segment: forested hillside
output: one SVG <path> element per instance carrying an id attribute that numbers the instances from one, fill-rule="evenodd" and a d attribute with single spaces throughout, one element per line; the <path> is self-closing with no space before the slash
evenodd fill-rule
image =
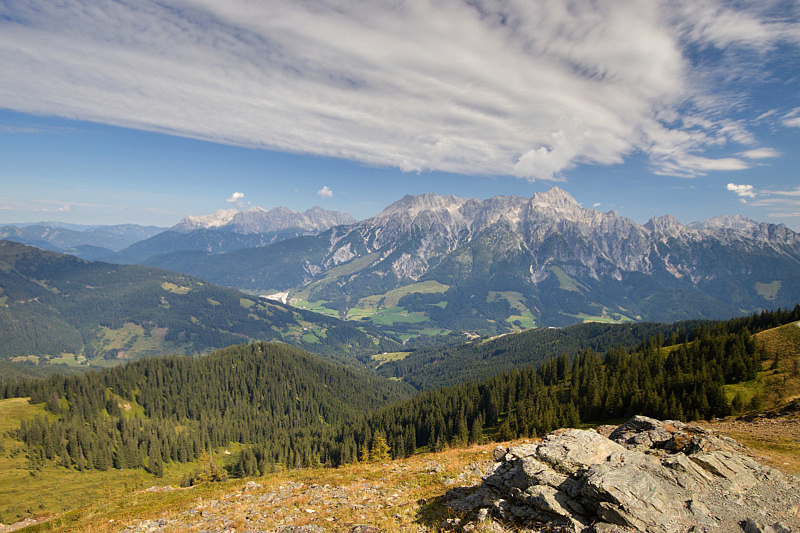
<path id="1" fill-rule="evenodd" d="M 575 354 L 587 349 L 602 352 L 616 346 L 631 347 L 639 344 L 648 338 L 660 335 L 669 345 L 684 341 L 689 332 L 704 324 L 713 324 L 714 322 L 696 320 L 671 324 L 643 323 L 610 324 L 596 323 L 579 324 L 563 328 L 541 328 L 491 339 L 477 339 L 473 341 L 441 347 L 419 349 L 402 358 L 385 361 L 378 368 L 379 373 L 387 377 L 402 379 L 420 390 L 427 390 L 453 385 L 467 381 L 480 381 L 488 377 L 528 365 L 538 365 L 558 354 Z"/>
<path id="2" fill-rule="evenodd" d="M 71 377 L 55 376 L 42 380 L 25 380 L 0 384 L 0 397 L 31 397 L 32 403 L 42 403 L 56 418 L 39 417 L 23 422 L 18 437 L 27 444 L 31 468 L 48 461 L 79 469 L 145 468 L 158 475 L 166 462 L 185 462 L 194 460 L 202 453 L 235 443 L 255 443 L 275 450 L 274 461 L 292 467 L 306 465 L 318 460 L 318 452 L 311 439 L 301 437 L 316 427 L 339 426 L 356 415 L 410 396 L 410 387 L 323 361 L 294 347 L 265 343 L 231 347 L 198 359 L 185 357 L 148 358 L 121 366 Z"/>
<path id="3" fill-rule="evenodd" d="M 420 449 L 437 450 L 448 445 L 460 445 L 492 438 L 503 441 L 523 436 L 536 436 L 560 427 L 574 427 L 581 423 L 603 423 L 620 420 L 636 414 L 679 420 L 696 420 L 723 416 L 746 409 L 758 408 L 763 398 L 756 396 L 746 405 L 741 397 L 726 398 L 724 386 L 754 379 L 761 368 L 762 353 L 752 333 L 800 320 L 800 305 L 792 311 L 780 310 L 722 322 L 703 324 L 687 333 L 686 341 L 665 347 L 663 335 L 657 334 L 631 348 L 616 346 L 602 353 L 587 349 L 571 357 L 565 352 L 536 367 L 530 366 L 490 377 L 480 383 L 470 382 L 422 393 L 411 399 L 365 415 L 354 421 L 311 437 L 321 457 L 332 464 L 350 463 L 375 446 L 376 438 L 387 443 L 393 457 L 403 457 Z M 261 466 L 273 464 L 275 449 L 257 445 L 243 453 L 235 469 L 253 474 L 264 471 Z"/>
<path id="4" fill-rule="evenodd" d="M 212 284 L 190 276 L 142 266 L 127 266 L 87 261 L 6 241 L 0 241 L 0 359 L 13 358 L 57 361 L 73 365 L 92 362 L 103 365 L 149 355 L 206 353 L 214 349 L 261 340 L 276 340 L 301 346 L 316 353 L 350 359 L 353 364 L 383 350 L 395 348 L 398 344 L 366 326 L 355 327 L 336 319 L 293 308 Z"/>
<path id="5" fill-rule="evenodd" d="M 634 346 L 615 346 L 602 353 L 587 348 L 577 353 L 560 352 L 536 367 L 528 366 L 488 378 L 421 393 L 408 400 L 409 386 L 324 363 L 294 348 L 262 343 L 225 349 L 200 359 L 182 357 L 152 358 L 85 375 L 10 382 L 0 386 L 3 398 L 30 396 L 33 403 L 43 403 L 56 419 L 41 417 L 25 422 L 17 435 L 26 443 L 32 470 L 45 461 L 77 469 L 146 468 L 156 475 L 166 462 L 183 462 L 230 443 L 246 444 L 229 468 L 234 475 L 262 474 L 278 465 L 293 467 L 319 463 L 334 465 L 355 461 L 377 447 L 396 457 L 492 438 L 501 440 L 538 435 L 561 426 L 574 426 L 582 422 L 601 423 L 640 414 L 662 418 L 697 419 L 722 416 L 756 406 L 763 398 L 726 397 L 725 386 L 755 379 L 766 351 L 760 348 L 753 333 L 800 320 L 800 305 L 792 311 L 776 311 L 722 322 L 701 324 L 667 341 L 660 331 Z"/>

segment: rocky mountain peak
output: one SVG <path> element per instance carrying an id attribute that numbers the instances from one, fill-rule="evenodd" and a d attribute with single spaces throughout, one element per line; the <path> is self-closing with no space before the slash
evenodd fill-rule
<path id="1" fill-rule="evenodd" d="M 440 211 L 456 209 L 466 201 L 465 199 L 456 197 L 452 195 L 440 196 L 434 193 L 426 193 L 419 195 L 406 195 L 398 201 L 391 204 L 380 213 L 376 218 L 384 218 L 402 214 L 413 218 L 425 211 Z"/>
<path id="2" fill-rule="evenodd" d="M 315 206 L 304 212 L 303 215 L 309 219 L 314 224 L 321 226 L 330 227 L 338 225 L 349 225 L 357 222 L 354 217 L 347 213 L 342 213 L 338 211 L 333 211 L 327 210 L 319 206 Z"/>
<path id="3" fill-rule="evenodd" d="M 758 222 L 740 215 L 719 215 L 703 221 L 693 223 L 688 226 L 694 229 L 708 229 L 712 230 L 723 229 L 750 230 L 759 226 Z"/>
<path id="4" fill-rule="evenodd" d="M 534 194 L 529 203 L 531 210 L 550 219 L 555 219 L 573 221 L 578 221 L 591 219 L 595 219 L 600 215 L 597 211 L 585 209 L 568 193 L 559 187 L 554 187 L 547 191 Z"/>
<path id="5" fill-rule="evenodd" d="M 267 210 L 261 207 L 255 206 L 245 211 L 240 211 L 236 209 L 219 210 L 209 215 L 189 215 L 171 229 L 182 233 L 186 233 L 199 229 L 213 229 L 246 235 L 260 233 L 272 232 L 289 228 L 296 228 L 311 232 L 320 232 L 336 225 L 355 223 L 355 219 L 348 214 L 343 214 L 336 211 L 328 211 L 318 206 L 303 213 L 296 212 L 284 206 L 280 206 Z"/>
<path id="6" fill-rule="evenodd" d="M 184 232 L 192 231 L 197 229 L 212 228 L 218 228 L 230 222 L 239 211 L 234 208 L 230 209 L 220 209 L 211 214 L 205 215 L 189 215 L 185 217 L 177 224 L 171 228 L 173 231 Z"/>
<path id="7" fill-rule="evenodd" d="M 549 190 L 541 193 L 535 193 L 533 199 L 533 203 L 541 203 L 553 205 L 570 206 L 580 207 L 577 201 L 568 193 L 559 187 L 555 186 Z"/>
<path id="8" fill-rule="evenodd" d="M 651 218 L 644 226 L 647 230 L 655 234 L 673 238 L 676 238 L 682 234 L 687 230 L 687 227 L 680 223 L 676 217 L 670 214 L 664 215 L 665 216 Z"/>

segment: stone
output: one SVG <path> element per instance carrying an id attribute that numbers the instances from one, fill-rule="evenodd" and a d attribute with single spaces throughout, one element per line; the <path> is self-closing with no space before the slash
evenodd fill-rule
<path id="1" fill-rule="evenodd" d="M 574 507 L 579 506 L 582 510 L 582 506 L 576 502 L 571 502 L 570 498 L 567 494 L 549 486 L 541 485 L 533 485 L 523 492 L 523 501 L 530 506 L 535 508 L 541 511 L 565 518 L 571 518 L 575 512 Z"/>
<path id="2" fill-rule="evenodd" d="M 654 461 L 648 465 L 644 463 L 633 464 L 613 463 L 589 466 L 585 475 L 581 493 L 584 506 L 591 507 L 593 503 L 597 504 L 598 514 L 606 521 L 633 528 L 671 531 L 669 525 L 683 520 L 689 514 L 683 505 L 689 494 L 652 471 L 658 469 L 658 462 Z"/>
<path id="3" fill-rule="evenodd" d="M 546 436 L 538 447 L 536 455 L 539 460 L 548 464 L 556 471 L 566 475 L 572 475 L 589 465 L 598 464 L 609 461 L 613 457 L 620 457 L 629 453 L 625 448 L 593 431 L 570 429 L 557 434 L 551 434 Z"/>
<path id="4" fill-rule="evenodd" d="M 507 453 L 511 456 L 511 458 L 521 459 L 535 454 L 539 446 L 535 444 L 522 444 L 517 446 L 513 446 L 509 448 Z"/>
<path id="5" fill-rule="evenodd" d="M 698 454 L 690 456 L 690 459 L 705 470 L 727 481 L 730 485 L 732 490 L 741 491 L 753 487 L 758 481 L 754 473 L 757 468 L 757 464 L 752 459 L 745 457 L 738 457 L 726 452 L 715 451 L 715 452 Z"/>
<path id="6" fill-rule="evenodd" d="M 477 522 L 483 522 L 489 519 L 490 515 L 489 510 L 488 508 L 481 508 L 475 513 L 474 520 Z"/>
<path id="7" fill-rule="evenodd" d="M 353 526 L 349 529 L 349 533 L 383 533 L 379 528 L 373 526 L 361 524 L 358 524 Z"/>
<path id="8" fill-rule="evenodd" d="M 533 457 L 524 457 L 519 462 L 515 469 L 515 475 L 512 481 L 513 485 L 517 487 L 522 488 L 534 485 L 545 485 L 556 488 L 563 484 L 569 477 L 556 471 L 547 464 Z"/>
<path id="9" fill-rule="evenodd" d="M 645 450 L 657 447 L 664 447 L 673 437 L 673 435 L 677 430 L 676 426 L 684 427 L 682 423 L 674 421 L 663 422 L 655 419 L 638 415 L 632 418 L 620 426 L 609 435 L 609 439 L 624 445 L 630 449 Z"/>
<path id="10" fill-rule="evenodd" d="M 646 417 L 635 417 L 607 434 L 618 440 L 608 439 L 597 431 L 569 429 L 557 431 L 545 436 L 539 444 L 526 444 L 496 451 L 503 459 L 489 466 L 479 488 L 470 493 L 458 492 L 447 505 L 454 510 L 461 508 L 475 518 L 493 517 L 507 523 L 510 530 L 520 529 L 516 524 L 542 523 L 545 531 L 598 532 L 602 533 L 644 531 L 655 533 L 726 531 L 742 530 L 749 515 L 784 521 L 765 526 L 750 519 L 752 532 L 774 533 L 800 529 L 800 480 L 780 474 L 758 463 L 735 441 L 720 437 L 707 430 L 679 422 L 661 421 Z"/>
<path id="11" fill-rule="evenodd" d="M 493 452 L 493 456 L 494 460 L 499 462 L 503 460 L 507 452 L 506 448 L 501 446 L 497 446 L 494 450 Z"/>
<path id="12" fill-rule="evenodd" d="M 302 526 L 288 525 L 278 526 L 271 530 L 272 533 L 325 533 L 325 529 L 319 526 L 315 525 L 306 525 Z"/>
<path id="13" fill-rule="evenodd" d="M 790 529 L 780 523 L 776 523 L 772 525 L 765 525 L 757 522 L 748 517 L 742 527 L 745 533 L 791 533 Z"/>

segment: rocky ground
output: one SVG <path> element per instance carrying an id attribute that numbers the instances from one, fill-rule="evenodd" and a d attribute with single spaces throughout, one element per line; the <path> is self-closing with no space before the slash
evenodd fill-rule
<path id="1" fill-rule="evenodd" d="M 701 426 L 732 437 L 738 441 L 757 451 L 759 460 L 769 465 L 796 476 L 800 476 L 800 400 L 795 400 L 779 408 L 751 414 L 736 418 L 696 423 Z"/>
<path id="2" fill-rule="evenodd" d="M 663 422 L 643 417 L 636 417 L 617 428 L 602 428 L 598 430 L 561 430 L 548 435 L 539 443 L 496 449 L 494 457 L 497 461 L 487 471 L 483 483 L 476 487 L 453 489 L 448 494 L 448 505 L 464 517 L 449 520 L 449 526 L 475 531 L 489 520 L 499 519 L 505 528 L 513 524 L 532 531 L 595 532 L 646 532 L 723 531 L 772 532 L 800 531 L 800 480 L 757 462 L 745 448 L 732 439 L 720 436 L 701 427 L 673 421 Z"/>
<path id="3" fill-rule="evenodd" d="M 384 531 L 426 531 L 444 529 L 467 531 L 651 532 L 714 531 L 781 532 L 800 531 L 800 480 L 757 462 L 746 448 L 701 426 L 636 417 L 618 428 L 605 427 L 594 430 L 559 430 L 538 441 L 497 448 L 485 460 L 468 463 L 457 477 L 438 476 L 442 484 L 452 487 L 441 497 L 418 501 L 413 487 L 406 488 L 378 480 L 353 479 L 346 483 L 309 485 L 293 482 L 270 488 L 254 481 L 217 499 L 200 501 L 169 516 L 135 522 L 120 530 L 126 533 L 189 531 L 206 532 L 272 531 L 278 533 L 338 531 L 361 533 Z M 403 461 L 386 465 L 386 479 L 399 475 L 434 476 L 445 471 L 444 464 L 435 460 L 412 467 Z M 383 517 L 375 527 L 376 511 Z"/>
<path id="4" fill-rule="evenodd" d="M 453 531 L 520 532 L 528 531 L 581 532 L 719 532 L 738 531 L 772 533 L 800 530 L 800 480 L 785 473 L 799 460 L 795 452 L 771 460 L 785 471 L 762 465 L 747 448 L 709 428 L 730 432 L 752 430 L 742 435 L 770 441 L 792 439 L 800 446 L 800 425 L 786 414 L 690 425 L 638 417 L 619 427 L 602 427 L 597 430 L 559 430 L 542 439 L 448 451 L 382 464 L 360 464 L 338 469 L 311 469 L 294 471 L 249 481 L 230 482 L 217 488 L 151 487 L 119 505 L 130 505 L 128 511 L 103 514 L 108 505 L 90 511 L 91 520 L 62 530 L 88 532 L 163 533 L 180 532 L 226 533 L 259 532 L 292 533 L 348 532 L 353 533 Z M 61 530 L 56 523 L 34 525 L 36 531 Z M 29 524 L 19 523 L 0 531 L 12 531 Z"/>

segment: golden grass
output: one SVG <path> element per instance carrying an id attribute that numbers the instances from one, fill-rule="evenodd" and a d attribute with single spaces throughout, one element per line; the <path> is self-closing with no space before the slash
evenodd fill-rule
<path id="1" fill-rule="evenodd" d="M 82 502 L 78 508 L 61 513 L 48 513 L 47 521 L 19 530 L 24 532 L 43 531 L 58 531 L 68 533 L 108 532 L 118 531 L 139 521 L 171 518 L 167 531 L 196 531 L 188 525 L 193 509 L 202 509 L 218 501 L 225 504 L 226 520 L 238 530 L 246 525 L 245 518 L 256 512 L 263 517 L 260 527 L 268 529 L 284 524 L 303 525 L 316 524 L 330 531 L 345 531 L 354 524 L 370 524 L 387 533 L 421 529 L 436 532 L 441 521 L 454 515 L 444 505 L 443 496 L 448 488 L 477 482 L 474 476 L 468 481 L 459 479 L 468 464 L 489 461 L 495 444 L 465 448 L 451 449 L 435 454 L 420 454 L 407 459 L 381 463 L 360 463 L 339 468 L 309 468 L 283 472 L 246 480 L 230 480 L 222 483 L 160 492 L 149 492 L 142 489 L 149 484 L 138 481 L 134 491 L 116 488 L 89 502 Z M 243 495 L 262 496 L 282 491 L 288 495 L 277 501 L 255 504 L 255 498 L 242 498 Z M 245 491 L 247 481 L 255 481 L 262 486 L 254 491 Z M 159 481 L 158 485 L 166 485 L 168 481 Z M 88 489 L 86 482 L 78 484 Z M 92 475 L 75 472 L 78 476 Z"/>

